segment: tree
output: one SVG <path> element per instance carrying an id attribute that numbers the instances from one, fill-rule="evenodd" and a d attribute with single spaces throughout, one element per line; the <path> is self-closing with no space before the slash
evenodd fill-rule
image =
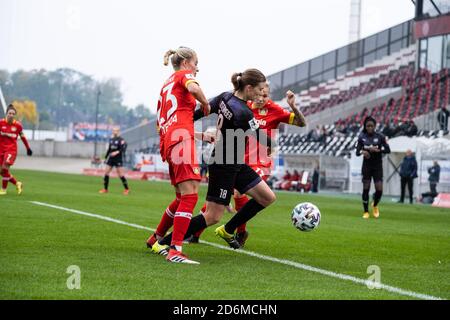
<path id="1" fill-rule="evenodd" d="M 22 101 L 16 100 L 12 102 L 17 111 L 17 119 L 22 122 L 25 120 L 27 123 L 31 124 L 35 128 L 38 124 L 39 120 L 39 116 L 37 111 L 37 107 L 35 102 L 30 100 L 24 100 Z"/>
<path id="2" fill-rule="evenodd" d="M 69 68 L 64 68 L 51 71 L 43 69 L 27 71 L 23 70 L 18 70 L 12 73 L 5 70 L 0 70 L 0 83 L 2 87 L 6 102 L 31 100 L 39 106 L 39 112 L 46 115 L 45 128 L 67 126 L 72 122 L 94 122 L 97 88 L 101 88 L 99 115 L 99 122 L 107 123 L 109 119 L 123 128 L 134 126 L 151 117 L 149 109 L 142 105 L 132 108 L 127 107 L 123 102 L 120 80 L 116 79 L 108 79 L 101 81 L 97 81 L 91 76 Z"/>

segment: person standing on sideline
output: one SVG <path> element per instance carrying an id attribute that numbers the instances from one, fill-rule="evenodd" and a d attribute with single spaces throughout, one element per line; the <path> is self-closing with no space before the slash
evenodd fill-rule
<path id="1" fill-rule="evenodd" d="M 108 148 L 105 157 L 105 163 L 106 165 L 104 178 L 103 180 L 104 184 L 104 188 L 98 192 L 104 194 L 108 193 L 109 181 L 111 171 L 115 167 L 117 172 L 118 178 L 119 176 L 124 187 L 123 195 L 129 195 L 129 188 L 127 180 L 123 171 L 123 163 L 125 156 L 127 145 L 126 141 L 120 136 L 120 129 L 116 126 L 112 131 L 112 135 L 109 141 Z"/>
<path id="2" fill-rule="evenodd" d="M 432 167 L 428 168 L 429 177 L 428 178 L 430 185 L 430 191 L 434 198 L 435 197 L 438 195 L 436 187 L 439 182 L 440 174 L 440 167 L 437 161 L 434 161 Z"/>
<path id="3" fill-rule="evenodd" d="M 444 130 L 444 131 L 448 130 L 448 119 L 450 115 L 450 112 L 445 108 L 447 107 L 443 106 L 442 107 L 438 114 L 437 118 L 440 128 L 440 130 Z"/>
<path id="4" fill-rule="evenodd" d="M 312 181 L 312 187 L 311 191 L 314 193 L 318 193 L 319 179 L 319 167 L 320 166 L 316 165 L 313 172 Z"/>
<path id="5" fill-rule="evenodd" d="M 410 205 L 413 203 L 413 181 L 417 176 L 417 163 L 416 159 L 414 155 L 410 149 L 408 149 L 404 158 L 401 164 L 400 172 L 401 180 L 401 195 L 399 203 L 403 203 L 405 196 L 405 190 L 406 184 L 408 187 Z"/>

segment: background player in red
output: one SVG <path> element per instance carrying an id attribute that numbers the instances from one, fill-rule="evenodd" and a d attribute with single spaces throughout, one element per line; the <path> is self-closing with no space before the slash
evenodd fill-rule
<path id="1" fill-rule="evenodd" d="M 168 161 L 171 183 L 175 188 L 176 198 L 167 208 L 155 232 L 147 241 L 147 245 L 155 252 L 166 255 L 168 261 L 180 263 L 198 263 L 187 258 L 182 252 L 183 240 L 191 219 L 193 211 L 197 202 L 199 183 L 201 179 L 194 138 L 194 110 L 198 99 L 205 115 L 209 114 L 210 107 L 208 101 L 195 78 L 197 71 L 198 58 L 194 50 L 185 47 L 181 47 L 176 50 L 169 50 L 164 56 L 164 65 L 168 65 L 169 56 L 175 72 L 166 80 L 161 91 L 157 111 L 158 128 L 160 135 L 160 151 L 163 161 Z M 156 240 L 163 237 L 173 223 L 173 235 L 169 251 L 163 250 Z"/>
<path id="2" fill-rule="evenodd" d="M 17 138 L 20 137 L 27 150 L 27 155 L 32 156 L 32 151 L 24 134 L 22 124 L 15 119 L 17 111 L 11 103 L 7 108 L 6 114 L 6 118 L 0 120 L 0 160 L 2 180 L 2 187 L 0 190 L 0 195 L 6 195 L 8 182 L 10 182 L 16 186 L 17 192 L 20 196 L 22 192 L 22 183 L 14 178 L 9 171 L 10 167 L 14 164 L 17 154 Z"/>
<path id="3" fill-rule="evenodd" d="M 255 118 L 258 122 L 260 128 L 265 131 L 271 139 L 276 140 L 277 129 L 281 123 L 302 127 L 306 126 L 306 121 L 304 116 L 295 105 L 295 94 L 291 91 L 286 92 L 286 98 L 291 110 L 290 112 L 274 102 L 270 98 L 270 89 L 267 83 L 264 88 L 262 96 L 258 97 L 255 101 L 249 101 L 247 104 L 252 111 Z M 257 143 L 255 138 L 249 137 L 249 142 L 246 146 L 246 150 L 245 161 L 255 172 L 259 174 L 265 182 L 270 175 L 273 165 L 272 157 L 259 148 L 265 148 Z M 247 239 L 249 234 L 246 228 L 246 223 L 237 228 L 236 233 L 236 239 L 242 247 Z M 242 195 L 235 191 L 234 196 L 235 206 L 235 210 L 239 211 L 249 200 L 246 195 Z M 197 242 L 203 230 L 194 235 L 190 242 Z M 206 206 L 201 209 L 201 212 L 205 212 Z"/>

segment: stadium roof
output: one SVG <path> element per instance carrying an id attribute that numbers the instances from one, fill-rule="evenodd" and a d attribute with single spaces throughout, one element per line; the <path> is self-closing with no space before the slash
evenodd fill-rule
<path id="1" fill-rule="evenodd" d="M 450 2 L 447 0 L 424 0 L 423 3 L 423 12 L 424 18 L 434 17 L 437 16 L 447 14 L 450 12 Z"/>
<path id="2" fill-rule="evenodd" d="M 409 20 L 369 36 L 311 59 L 275 73 L 268 76 L 271 88 L 272 95 L 274 100 L 281 100 L 288 88 L 295 91 L 300 91 L 338 77 L 365 65 L 408 47 L 415 42 L 413 35 L 413 26 L 414 20 Z"/>

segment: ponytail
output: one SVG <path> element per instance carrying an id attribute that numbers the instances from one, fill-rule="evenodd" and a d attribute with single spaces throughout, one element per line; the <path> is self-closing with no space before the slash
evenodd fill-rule
<path id="1" fill-rule="evenodd" d="M 255 86 L 262 82 L 266 82 L 266 78 L 262 72 L 257 69 L 248 69 L 241 73 L 234 73 L 231 78 L 231 81 L 233 85 L 234 89 L 234 91 L 239 91 L 243 89 L 248 85 Z"/>
<path id="2" fill-rule="evenodd" d="M 196 55 L 195 51 L 189 48 L 180 46 L 177 50 L 173 50 L 173 49 L 167 51 L 164 56 L 164 64 L 166 67 L 169 63 L 169 57 L 174 70 L 178 70 L 183 60 L 188 60 L 192 58 Z"/>
<path id="3" fill-rule="evenodd" d="M 165 53 L 164 58 L 164 62 L 163 62 L 166 67 L 169 63 L 169 60 L 170 56 L 176 53 L 176 51 L 171 49 L 172 50 L 169 50 Z"/>

